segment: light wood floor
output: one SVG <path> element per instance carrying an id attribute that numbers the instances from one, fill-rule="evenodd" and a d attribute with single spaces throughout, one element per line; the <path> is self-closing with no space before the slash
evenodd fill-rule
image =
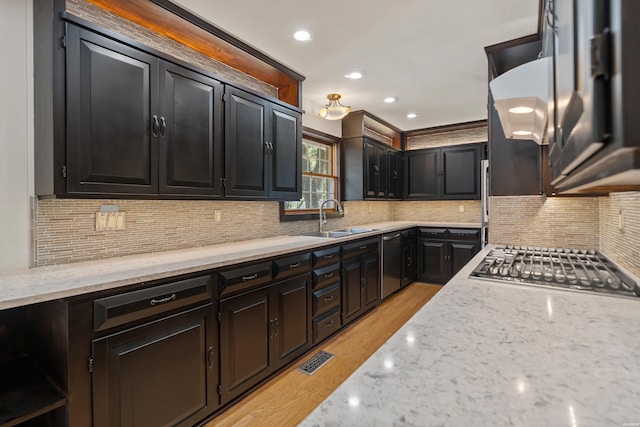
<path id="1" fill-rule="evenodd" d="M 222 426 L 296 426 L 311 412 L 415 313 L 428 301 L 432 298 L 441 287 L 422 283 L 414 283 L 399 293 L 385 301 L 373 311 L 355 322 L 296 362 L 259 388 L 203 426 L 205 427 Z M 321 349 L 336 355 L 310 377 L 295 369 Z"/>

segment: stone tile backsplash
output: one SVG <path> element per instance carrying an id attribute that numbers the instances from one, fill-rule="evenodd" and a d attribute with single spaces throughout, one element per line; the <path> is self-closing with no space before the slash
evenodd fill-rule
<path id="1" fill-rule="evenodd" d="M 537 196 L 498 196 L 490 197 L 489 204 L 489 242 L 497 244 L 508 244 L 547 247 L 565 247 L 591 249 L 599 248 L 600 223 L 599 198 L 569 198 L 555 197 Z"/>
<path id="2" fill-rule="evenodd" d="M 615 261 L 623 265 L 635 274 L 640 276 L 640 192 L 628 192 L 624 193 L 612 193 L 609 197 L 600 199 L 600 214 L 601 218 L 600 225 L 600 247 L 603 252 Z"/>

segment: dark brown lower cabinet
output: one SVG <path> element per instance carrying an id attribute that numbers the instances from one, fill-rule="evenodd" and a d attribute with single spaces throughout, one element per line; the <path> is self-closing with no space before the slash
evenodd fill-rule
<path id="1" fill-rule="evenodd" d="M 292 361 L 311 346 L 310 322 L 311 304 L 310 294 L 311 274 L 305 274 L 222 300 L 220 304 L 221 372 L 221 402 L 225 404 L 253 386 L 280 367 Z"/>
<path id="2" fill-rule="evenodd" d="M 380 300 L 379 238 L 364 240 L 343 245 L 342 284 L 342 324 L 345 325 L 359 316 L 369 309 L 375 307 Z"/>
<path id="3" fill-rule="evenodd" d="M 214 325 L 212 303 L 103 337 L 93 341 L 93 426 L 98 427 L 122 427 L 147 425 L 152 426 L 174 425 L 190 426 L 213 412 L 219 405 L 217 390 L 218 377 L 217 352 L 217 341 L 211 325 Z"/>
<path id="4" fill-rule="evenodd" d="M 445 283 L 455 275 L 480 249 L 480 229 L 453 229 L 431 228 L 420 228 L 417 251 L 418 259 L 418 276 L 421 281 L 436 283 Z"/>

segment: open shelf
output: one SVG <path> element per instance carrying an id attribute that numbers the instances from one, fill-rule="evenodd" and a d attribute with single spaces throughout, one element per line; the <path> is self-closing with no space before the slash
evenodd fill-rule
<path id="1" fill-rule="evenodd" d="M 31 360 L 25 357 L 0 363 L 0 427 L 8 427 L 17 425 L 65 405 L 67 400 L 62 392 L 33 364 Z"/>

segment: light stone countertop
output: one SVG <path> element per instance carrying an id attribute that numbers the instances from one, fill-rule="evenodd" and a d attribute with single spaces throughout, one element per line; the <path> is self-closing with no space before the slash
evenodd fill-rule
<path id="1" fill-rule="evenodd" d="M 357 234 L 340 238 L 325 238 L 301 236 L 282 236 L 215 245 L 204 247 L 128 256 L 92 261 L 9 271 L 0 273 L 0 310 L 121 287 L 128 285 L 227 266 L 348 241 L 414 226 L 473 228 L 480 228 L 480 223 L 458 223 L 392 221 L 361 225 L 358 227 L 375 228 L 374 232 Z"/>
<path id="2" fill-rule="evenodd" d="M 352 375 L 302 422 L 300 426 L 549 426 L 588 427 L 640 425 L 640 300 L 471 279 L 467 276 L 493 246 L 489 245 L 471 261 Z M 320 369 L 332 369 L 330 361 Z"/>

